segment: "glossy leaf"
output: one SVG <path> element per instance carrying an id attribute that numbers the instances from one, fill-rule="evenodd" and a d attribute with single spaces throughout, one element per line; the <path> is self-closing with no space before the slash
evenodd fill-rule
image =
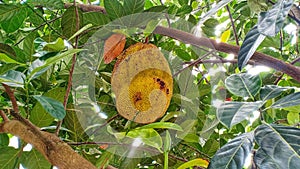
<path id="1" fill-rule="evenodd" d="M 219 106 L 217 110 L 217 116 L 220 121 L 226 126 L 229 128 L 230 128 L 235 125 L 248 118 L 253 112 L 258 110 L 262 105 L 262 102 L 258 101 L 259 102 L 226 102 Z"/>
<path id="2" fill-rule="evenodd" d="M 252 131 L 251 133 L 245 133 L 241 135 L 236 137 L 230 141 L 220 149 L 217 152 L 211 160 L 208 169 L 239 169 L 243 168 L 244 165 L 246 161 L 246 159 L 251 152 L 252 151 L 254 138 Z"/>
<path id="3" fill-rule="evenodd" d="M 275 125 L 263 124 L 258 127 L 255 131 L 255 139 L 259 146 L 262 151 L 258 151 L 254 159 L 256 163 L 262 166 L 266 165 L 271 166 L 277 166 L 274 168 L 280 168 L 295 169 L 299 167 L 300 161 L 300 145 L 299 143 L 300 129 L 292 127 L 286 126 Z M 263 152 L 263 155 L 259 154 L 259 153 Z"/>
<path id="4" fill-rule="evenodd" d="M 295 106 L 300 104 L 300 92 L 296 92 L 298 93 L 294 93 L 284 97 L 276 101 L 271 107 L 272 108 L 283 108 L 288 107 Z"/>
<path id="5" fill-rule="evenodd" d="M 156 122 L 154 123 L 153 123 L 140 127 L 140 129 L 149 129 L 153 128 L 160 129 L 170 129 L 179 131 L 183 131 L 183 129 L 177 124 L 169 122 Z"/>
<path id="6" fill-rule="evenodd" d="M 61 21 L 61 25 L 63 34 L 65 37 L 69 38 L 73 35 L 78 31 L 77 28 L 77 22 L 75 8 L 74 6 L 71 6 L 63 13 Z M 83 23 L 83 15 L 81 11 L 82 10 L 78 10 L 79 24 L 78 22 L 79 26 L 78 30 L 79 29 L 80 29 Z"/>
<path id="7" fill-rule="evenodd" d="M 126 136 L 132 138 L 137 139 L 141 139 L 142 142 L 147 145 L 150 146 L 157 148 L 159 151 L 162 146 L 162 139 L 157 131 L 153 130 L 155 129 L 136 129 L 128 132 Z"/>
<path id="8" fill-rule="evenodd" d="M 256 152 L 254 158 L 254 160 L 255 164 L 261 168 L 272 169 L 281 169 L 279 165 L 275 161 L 272 157 L 266 154 L 263 149 L 259 148 Z"/>
<path id="9" fill-rule="evenodd" d="M 34 149 L 28 153 L 26 151 L 26 156 L 22 158 L 21 162 L 24 167 L 32 169 L 47 169 L 51 167 L 51 165 L 44 157 L 41 153 Z M 24 153 L 23 155 L 25 155 Z"/>
<path id="10" fill-rule="evenodd" d="M 62 0 L 28 0 L 27 3 L 32 5 L 35 6 L 42 6 L 48 8 L 58 9 L 62 9 L 64 8 L 64 4 Z"/>
<path id="11" fill-rule="evenodd" d="M 234 74 L 226 78 L 225 83 L 226 88 L 233 94 L 242 97 L 249 97 L 253 99 L 256 94 L 257 94 L 261 87 L 262 82 L 261 81 L 260 77 L 256 75 L 246 74 L 247 73 L 243 73 L 239 74 Z"/>
<path id="12" fill-rule="evenodd" d="M 247 34 L 242 45 L 238 54 L 238 66 L 240 70 L 245 66 L 255 52 L 258 47 L 262 42 L 265 38 L 265 35 L 263 35 L 258 31 L 257 26 L 254 26 Z"/>
<path id="13" fill-rule="evenodd" d="M 5 133 L 1 133 L 0 136 L 0 150 L 2 146 L 3 147 L 7 147 L 9 144 L 9 138 L 7 134 Z"/>
<path id="14" fill-rule="evenodd" d="M 290 10 L 293 5 L 293 0 L 280 0 L 274 5 L 272 9 L 271 9 L 266 12 L 261 12 L 258 18 L 258 31 L 262 34 L 266 36 L 275 36 L 280 30 L 283 26 L 285 20 Z"/>
<path id="15" fill-rule="evenodd" d="M 53 117 L 57 119 L 61 120 L 65 117 L 66 113 L 64 107 L 62 103 L 58 101 L 48 97 L 35 95 L 34 98 L 39 101 L 39 102 L 46 111 Z"/>
<path id="16" fill-rule="evenodd" d="M 0 148 L 0 169 L 9 169 L 7 168 L 11 169 L 14 168 L 16 160 L 17 160 L 19 153 L 20 150 L 16 149 L 15 149 L 12 147 L 2 147 L 4 148 Z"/>
<path id="17" fill-rule="evenodd" d="M 36 61 L 34 62 L 38 64 L 33 64 L 29 67 L 30 72 L 27 78 L 31 80 L 32 79 L 36 78 L 40 75 L 39 71 L 44 72 L 44 68 L 45 69 L 55 63 L 59 61 L 65 57 L 72 56 L 72 55 L 81 51 L 83 51 L 80 49 L 71 49 L 67 51 L 59 54 L 53 57 L 49 58 L 44 61 L 40 60 L 34 60 Z"/>
<path id="18" fill-rule="evenodd" d="M 274 98 L 275 98 L 280 95 L 285 91 L 289 89 L 289 88 L 277 86 L 278 85 L 267 85 L 263 87 L 262 87 L 260 91 L 260 96 L 261 100 L 268 100 Z"/>
<path id="19" fill-rule="evenodd" d="M 54 119 L 42 106 L 38 101 L 34 106 L 30 114 L 30 116 L 29 120 L 34 124 L 39 127 L 45 127 L 50 125 L 54 120 Z M 63 102 L 64 97 L 65 93 L 65 89 L 63 88 L 55 88 L 45 93 L 44 96 L 52 98 L 59 101 L 59 102 Z"/>
<path id="20" fill-rule="evenodd" d="M 10 17 L 10 18 L 3 21 L 1 23 L 2 28 L 5 32 L 10 33 L 14 32 L 20 28 L 30 12 L 27 8 L 22 7 L 17 10 L 14 11 L 14 15 Z M 1 5 L 0 7 L 1 9 Z"/>
<path id="21" fill-rule="evenodd" d="M 187 162 L 186 162 L 178 167 L 177 169 L 184 169 L 196 166 L 201 167 L 207 168 L 209 164 L 210 163 L 206 160 L 200 158 L 196 158 L 198 159 L 191 160 Z"/>
<path id="22" fill-rule="evenodd" d="M 110 20 L 108 16 L 104 14 L 97 12 L 85 12 L 87 13 L 83 13 L 83 19 L 84 25 L 91 24 L 93 24 L 93 26 L 101 26 L 106 24 L 110 22 Z"/>
<path id="23" fill-rule="evenodd" d="M 7 84 L 8 86 L 17 87 L 23 87 L 24 85 L 24 83 L 25 75 L 21 72 L 13 70 L 9 70 L 9 71 L 5 73 L 6 74 L 0 76 L 0 82 L 3 83 Z"/>
<path id="24" fill-rule="evenodd" d="M 20 6 L 8 4 L 0 4 L 0 22 L 6 21 L 9 20 L 15 16 L 18 12 L 24 8 L 23 6 Z"/>
<path id="25" fill-rule="evenodd" d="M 44 50 L 52 52 L 57 52 L 62 50 L 65 49 L 64 40 L 60 38 L 59 37 L 56 41 L 49 43 L 46 44 L 43 49 Z"/>
<path id="26" fill-rule="evenodd" d="M 118 18 L 122 18 L 120 17 L 124 16 L 124 11 L 123 7 L 119 1 L 117 0 L 111 0 L 107 1 L 108 0 L 104 1 L 104 6 L 106 10 L 109 17 L 113 20 Z"/>
<path id="27" fill-rule="evenodd" d="M 134 14 L 135 13 L 139 13 L 143 11 L 144 9 L 145 0 L 128 0 L 124 1 L 124 10 L 126 15 Z"/>
<path id="28" fill-rule="evenodd" d="M 170 135 L 169 131 L 166 131 L 166 133 L 164 141 L 164 152 L 169 152 L 171 149 L 172 139 Z"/>

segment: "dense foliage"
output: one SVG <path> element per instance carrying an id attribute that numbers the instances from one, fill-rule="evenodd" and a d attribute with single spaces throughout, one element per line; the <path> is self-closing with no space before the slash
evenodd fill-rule
<path id="1" fill-rule="evenodd" d="M 272 1 L 240 0 L 205 1 L 189 0 L 87 0 L 79 1 L 57 0 L 1 0 L 0 6 L 0 98 L 0 168 L 50 168 L 56 164 L 48 154 L 37 148 L 28 149 L 27 142 L 33 145 L 38 145 L 34 139 L 27 138 L 25 132 L 36 134 L 42 141 L 47 142 L 35 126 L 44 131 L 55 134 L 89 162 L 99 168 L 187 168 L 196 166 L 209 169 L 256 168 L 297 169 L 300 165 L 300 119 L 299 115 L 300 97 L 299 40 L 300 12 L 299 1 L 285 0 Z M 111 85 L 111 77 L 114 71 L 115 60 L 108 64 L 104 63 L 105 41 L 115 33 L 126 35 L 125 49 L 139 42 L 155 44 L 168 62 L 173 76 L 172 99 L 165 115 L 150 124 L 140 124 L 119 115 L 117 110 L 116 97 Z M 14 119 L 27 126 L 30 130 L 19 130 L 8 125 Z M 160 65 L 152 59 L 144 60 L 141 55 L 141 60 L 134 65 L 127 65 L 129 70 L 139 64 L 146 65 L 151 62 Z M 116 44 L 109 50 L 118 54 L 122 45 Z M 21 136 L 13 146 L 13 135 Z M 126 80 L 120 78 L 117 82 L 121 84 Z M 157 102 L 151 106 L 159 106 Z"/>

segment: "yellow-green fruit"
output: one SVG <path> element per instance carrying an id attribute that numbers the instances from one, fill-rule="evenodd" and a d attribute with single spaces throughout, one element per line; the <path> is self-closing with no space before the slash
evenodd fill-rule
<path id="1" fill-rule="evenodd" d="M 115 65 L 111 81 L 112 89 L 116 96 L 116 106 L 119 114 L 129 120 L 139 123 L 149 123 L 153 122 L 164 115 L 170 103 L 173 90 L 173 81 L 170 69 L 167 61 L 164 56 L 157 47 L 151 44 L 146 44 L 138 43 L 131 46 L 118 57 L 118 61 Z"/>

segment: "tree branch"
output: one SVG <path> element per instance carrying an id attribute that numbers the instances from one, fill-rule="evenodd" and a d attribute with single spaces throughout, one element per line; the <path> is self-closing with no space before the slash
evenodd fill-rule
<path id="1" fill-rule="evenodd" d="M 222 52 L 237 55 L 240 49 L 240 47 L 224 43 L 219 43 L 212 39 L 201 37 L 197 37 L 192 34 L 171 28 L 167 28 L 160 26 L 158 26 L 153 33 L 164 35 L 178 40 L 188 44 L 194 45 L 199 47 L 204 46 Z M 278 59 L 272 57 L 263 53 L 255 52 L 252 57 L 251 60 L 266 66 L 282 72 L 290 76 L 296 80 L 296 81 L 300 82 L 300 69 L 297 67 Z M 99 6 L 87 5 L 82 4 L 78 7 L 85 10 L 83 11 L 94 11 L 96 7 L 101 13 L 106 13 L 104 8 Z M 300 16 L 298 16 L 299 10 L 294 4 L 288 16 L 293 16 L 292 18 L 298 23 L 297 21 L 300 20 Z"/>
<path id="2" fill-rule="evenodd" d="M 24 141 L 31 144 L 35 148 L 53 165 L 61 169 L 80 169 L 84 168 L 93 169 L 97 168 L 84 158 L 77 153 L 69 146 L 58 138 L 58 137 L 53 134 L 45 132 L 39 130 L 39 128 L 35 127 L 34 130 L 39 132 L 44 138 L 46 138 L 47 142 L 38 135 L 32 131 L 32 126 L 30 127 L 17 120 L 12 120 L 10 121 L 6 121 L 0 124 L 0 132 L 9 133 L 13 135 L 17 136 Z M 49 147 L 49 141 L 53 146 Z"/>

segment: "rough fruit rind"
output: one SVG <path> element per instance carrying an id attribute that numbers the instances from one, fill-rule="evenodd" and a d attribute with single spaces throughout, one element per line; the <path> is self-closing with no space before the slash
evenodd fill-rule
<path id="1" fill-rule="evenodd" d="M 138 43 L 131 46 L 119 56 L 114 68 L 111 81 L 113 91 L 116 97 L 116 106 L 119 114 L 129 120 L 139 123 L 150 123 L 155 121 L 164 115 L 170 103 L 173 90 L 173 81 L 170 69 L 167 61 L 164 56 L 156 46 L 151 44 L 146 44 Z"/>

